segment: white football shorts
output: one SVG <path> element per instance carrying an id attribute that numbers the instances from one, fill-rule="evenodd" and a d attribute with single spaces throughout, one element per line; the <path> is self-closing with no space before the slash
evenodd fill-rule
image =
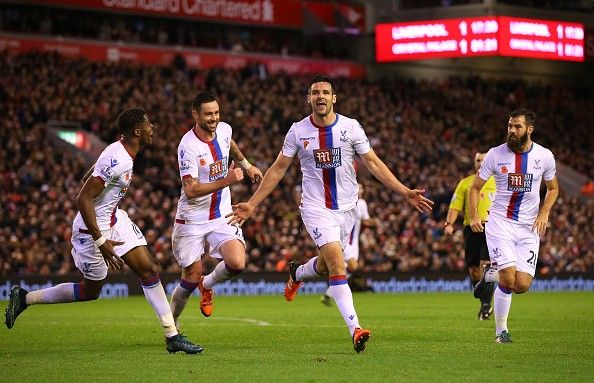
<path id="1" fill-rule="evenodd" d="M 228 241 L 236 239 L 240 241 L 245 246 L 242 230 L 238 225 L 229 225 L 226 218 L 222 217 L 207 223 L 201 224 L 174 223 L 172 237 L 172 246 L 173 254 L 180 266 L 184 268 L 201 259 L 204 254 L 206 241 L 208 241 L 210 248 L 209 256 L 221 259 L 220 249 L 221 245 Z"/>
<path id="2" fill-rule="evenodd" d="M 496 264 L 498 270 L 504 269 L 508 267 L 515 266 L 517 271 L 521 271 L 529 274 L 534 278 L 536 267 L 540 243 L 539 235 L 533 231 L 531 225 L 518 224 L 507 219 L 493 215 L 491 215 L 485 225 L 485 232 L 491 263 Z"/>
<path id="3" fill-rule="evenodd" d="M 86 279 L 97 281 L 103 280 L 107 275 L 108 268 L 101 253 L 95 245 L 92 237 L 84 227 L 73 225 L 71 242 L 73 247 L 71 252 L 76 266 L 81 272 Z M 135 247 L 147 245 L 146 239 L 140 230 L 130 219 L 125 211 L 118 209 L 116 212 L 116 222 L 114 226 L 102 232 L 106 239 L 125 243 L 122 245 L 114 246 L 114 251 L 118 257 L 122 257 Z"/>
<path id="4" fill-rule="evenodd" d="M 300 207 L 302 220 L 310 236 L 313 240 L 318 248 L 328 243 L 335 242 L 340 242 L 343 250 L 349 242 L 349 237 L 357 218 L 357 211 L 356 207 L 346 211 L 333 211 L 328 209 L 308 206 L 307 208 Z"/>

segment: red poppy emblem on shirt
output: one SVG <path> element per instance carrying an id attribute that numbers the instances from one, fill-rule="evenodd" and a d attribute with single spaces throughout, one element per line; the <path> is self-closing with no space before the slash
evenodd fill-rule
<path id="1" fill-rule="evenodd" d="M 309 141 L 304 141 L 303 146 L 304 144 L 304 149 L 306 149 L 309 144 Z"/>
<path id="2" fill-rule="evenodd" d="M 508 170 L 506 166 L 502 166 L 501 168 L 501 172 L 504 174 L 505 174 L 509 171 Z"/>
<path id="3" fill-rule="evenodd" d="M 200 158 L 200 164 L 201 166 L 205 166 L 206 165 L 206 161 L 203 157 L 201 160 Z"/>

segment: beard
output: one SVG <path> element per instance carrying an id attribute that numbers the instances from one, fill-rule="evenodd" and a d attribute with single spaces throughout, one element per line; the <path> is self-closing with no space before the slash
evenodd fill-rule
<path id="1" fill-rule="evenodd" d="M 528 132 L 525 132 L 525 134 L 519 137 L 515 135 L 508 133 L 507 142 L 508 147 L 513 151 L 519 153 L 522 149 L 525 143 L 527 142 L 528 138 Z"/>

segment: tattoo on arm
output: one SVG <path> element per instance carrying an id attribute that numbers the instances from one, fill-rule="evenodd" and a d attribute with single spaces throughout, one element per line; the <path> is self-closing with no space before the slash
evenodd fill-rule
<path id="1" fill-rule="evenodd" d="M 237 161 L 242 161 L 245 157 L 234 140 L 231 140 L 230 145 L 230 155 Z"/>

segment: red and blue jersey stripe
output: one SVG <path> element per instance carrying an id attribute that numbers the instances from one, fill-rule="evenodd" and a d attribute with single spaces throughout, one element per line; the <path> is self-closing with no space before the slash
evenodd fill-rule
<path id="1" fill-rule="evenodd" d="M 524 194 L 524 192 L 513 192 L 508 205 L 507 210 L 507 218 L 518 221 L 520 208 Z M 522 174 L 527 174 L 528 155 L 529 151 L 522 153 L 515 153 L 515 173 Z"/>
<path id="2" fill-rule="evenodd" d="M 334 210 L 338 209 L 337 195 L 336 172 L 335 168 L 322 169 L 325 198 L 325 207 Z M 338 113 L 336 119 L 331 125 L 324 127 L 318 127 L 319 135 L 320 149 L 329 149 L 333 147 L 333 135 L 332 128 L 335 126 L 339 119 Z"/>
<path id="3" fill-rule="evenodd" d="M 220 209 L 220 205 L 222 197 L 222 189 L 219 190 L 212 193 L 211 197 L 211 201 L 209 215 L 209 220 L 212 220 L 221 217 Z M 222 152 L 216 136 L 213 140 L 207 143 L 211 153 L 214 162 L 224 159 L 223 158 Z"/>

